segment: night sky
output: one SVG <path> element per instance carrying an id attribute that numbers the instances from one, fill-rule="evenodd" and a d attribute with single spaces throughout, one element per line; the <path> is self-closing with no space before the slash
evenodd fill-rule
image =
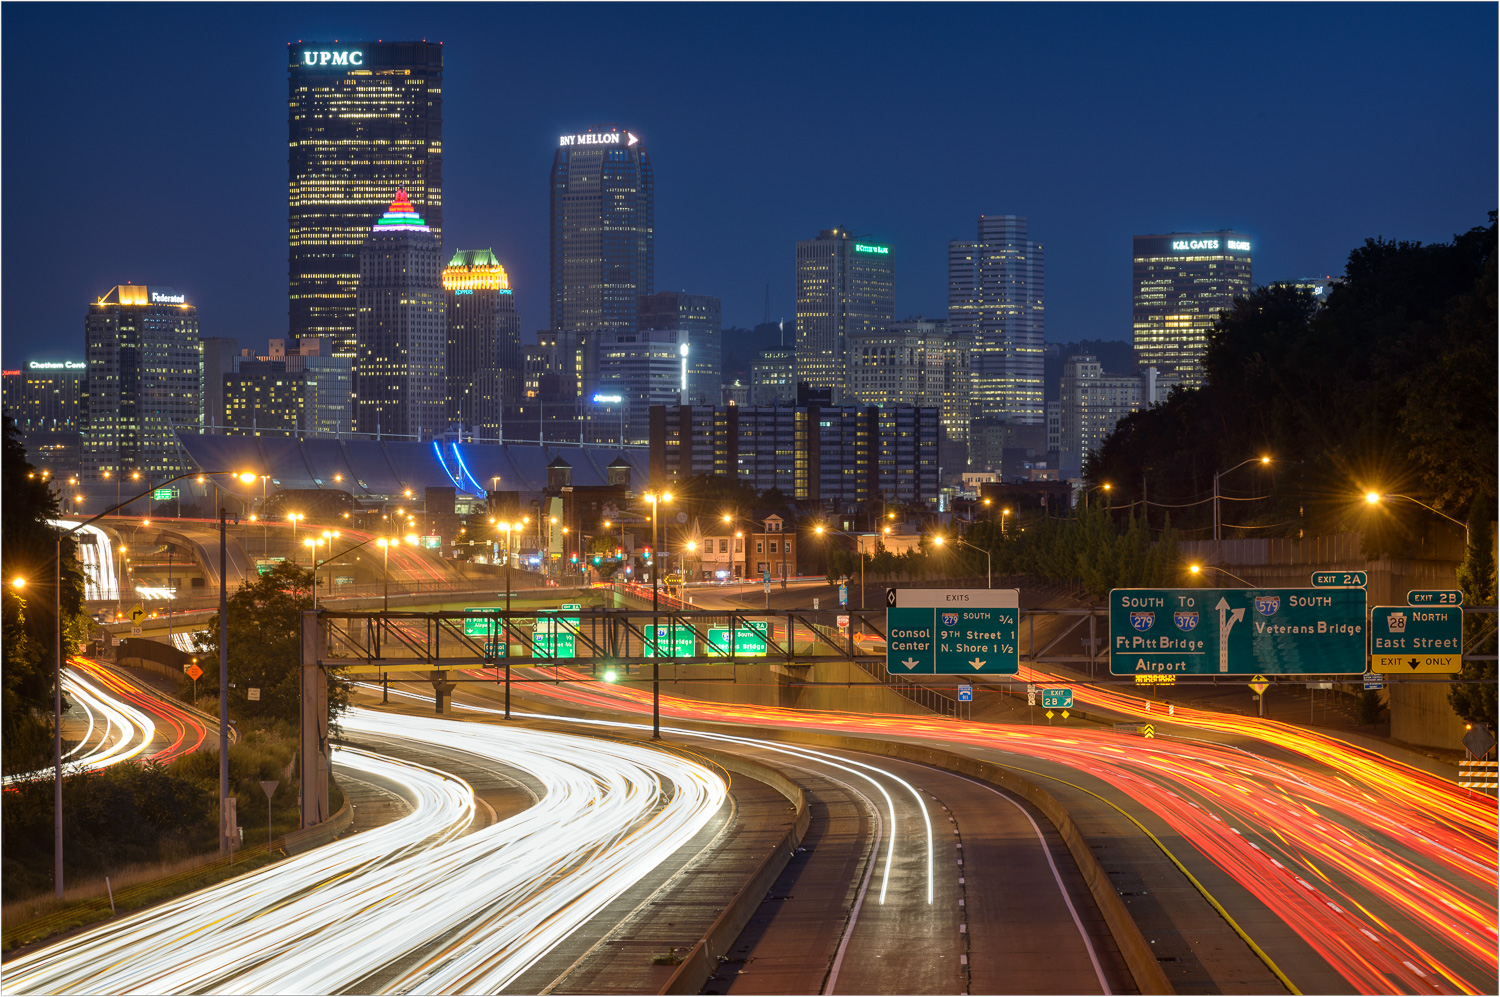
<path id="1" fill-rule="evenodd" d="M 445 42 L 445 249 L 493 247 L 510 272 L 528 342 L 546 323 L 548 173 L 558 135 L 613 121 L 643 136 L 656 170 L 656 287 L 720 295 L 725 326 L 760 322 L 768 283 L 772 319 L 794 315 L 794 242 L 839 224 L 895 245 L 898 315 L 945 315 L 947 240 L 973 237 L 978 213 L 1024 214 L 1046 250 L 1047 340 L 1129 339 L 1131 235 L 1230 227 L 1253 237 L 1256 281 L 1340 272 L 1348 251 L 1370 235 L 1435 242 L 1482 223 L 1497 201 L 1496 5 L 752 5 L 63 5 L 7 4 L 3 8 L 4 366 L 35 357 L 81 356 L 86 305 L 118 282 L 171 284 L 198 305 L 202 332 L 258 346 L 286 332 L 286 43 L 295 40 L 427 39 Z"/>

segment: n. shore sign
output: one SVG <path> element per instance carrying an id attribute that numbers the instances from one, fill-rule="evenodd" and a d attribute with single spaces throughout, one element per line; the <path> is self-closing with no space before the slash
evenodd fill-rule
<path id="1" fill-rule="evenodd" d="M 887 621 L 887 670 L 889 674 L 944 674 L 963 675 L 986 674 L 1016 674 L 1019 669 L 1018 636 L 1019 626 L 1018 589 L 925 590 L 893 590 L 888 600 Z"/>
<path id="2" fill-rule="evenodd" d="M 1252 589 L 1117 589 L 1110 593 L 1110 668 L 1113 675 L 1168 674 L 1363 674 L 1367 665 L 1366 589 L 1358 588 Z"/>

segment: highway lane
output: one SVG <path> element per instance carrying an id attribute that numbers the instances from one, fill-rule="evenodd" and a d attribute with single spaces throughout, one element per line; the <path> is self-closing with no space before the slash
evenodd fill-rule
<path id="1" fill-rule="evenodd" d="M 456 778 L 377 756 L 339 748 L 335 761 L 386 784 L 400 784 L 415 807 L 411 815 L 276 866 L 107 925 L 7 964 L 7 988 L 14 992 L 334 992 L 381 974 L 383 991 L 463 992 L 499 990 L 684 843 L 692 839 L 724 803 L 724 784 L 714 773 L 690 761 L 638 746 L 616 745 L 602 753 L 597 741 L 571 735 L 354 710 L 343 721 L 352 734 L 402 739 L 495 758 L 528 771 L 546 789 L 539 804 L 468 834 L 475 817 L 474 791 Z"/>
<path id="2" fill-rule="evenodd" d="M 1073 784 L 1100 795 L 1176 843 L 1173 850 L 1200 879 L 1230 889 L 1229 899 L 1278 970 L 1283 961 L 1297 974 L 1292 985 L 1314 992 L 1492 992 L 1496 977 L 1495 842 L 1492 800 L 1488 831 L 1484 825 L 1485 803 L 1467 800 L 1454 787 L 1388 760 L 1380 760 L 1371 782 L 1358 783 L 1294 759 L 1282 761 L 1229 745 L 1200 741 L 1153 741 L 1101 731 L 991 726 L 920 717 L 807 714 L 761 707 L 727 706 L 663 697 L 663 716 L 713 722 L 772 726 L 941 743 Z M 601 709 L 643 711 L 649 707 L 649 692 L 600 685 L 532 687 L 531 692 Z M 1347 768 L 1359 764 L 1346 744 L 1326 737 L 1316 749 Z M 1407 799 L 1414 791 L 1431 797 L 1425 813 L 1412 809 Z M 1385 792 L 1395 778 L 1411 780 L 1416 789 Z"/>
<path id="3" fill-rule="evenodd" d="M 664 728 L 671 741 L 725 748 L 787 772 L 809 791 L 815 819 L 803 849 L 733 949 L 713 993 L 959 993 L 966 992 L 1111 993 L 1130 986 L 1129 975 L 1059 835 L 1024 804 L 984 784 L 925 766 L 853 752 L 821 749 L 698 730 Z M 498 716 L 488 686 L 462 687 L 454 705 Z M 646 733 L 648 725 L 566 717 L 559 722 Z M 397 688 L 392 695 L 423 702 L 422 694 Z"/>

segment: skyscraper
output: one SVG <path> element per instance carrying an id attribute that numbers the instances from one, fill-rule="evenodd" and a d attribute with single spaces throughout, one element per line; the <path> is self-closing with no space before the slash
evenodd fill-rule
<path id="1" fill-rule="evenodd" d="M 654 292 L 654 177 L 649 156 L 639 137 L 612 125 L 599 125 L 581 134 L 561 136 L 550 176 L 550 323 L 553 331 L 634 331 L 637 327 L 639 297 Z"/>
<path id="2" fill-rule="evenodd" d="M 361 250 L 357 302 L 357 358 L 355 366 L 356 428 L 361 433 L 405 436 L 424 439 L 446 428 L 444 375 L 446 346 L 441 252 L 437 237 L 414 209 L 403 190 L 399 190 L 389 208 L 371 230 Z"/>
<path id="3" fill-rule="evenodd" d="M 520 321 L 507 273 L 491 250 L 457 250 L 442 273 L 446 304 L 446 418 L 480 439 L 500 439 L 504 406 L 517 404 L 522 398 L 524 359 L 520 337 Z"/>
<path id="4" fill-rule="evenodd" d="M 1045 338 L 1044 309 L 1044 257 L 1042 245 L 1029 240 L 1027 218 L 1011 215 L 979 216 L 976 241 L 954 240 L 949 245 L 949 323 L 955 331 L 968 331 L 975 335 L 973 391 L 976 416 L 1022 424 L 1044 422 L 1043 353 Z"/>
<path id="5" fill-rule="evenodd" d="M 847 386 L 846 358 L 849 336 L 874 331 L 894 321 L 894 255 L 892 247 L 866 238 L 857 239 L 846 229 L 821 230 L 818 239 L 799 241 L 796 248 L 797 379 L 813 386 L 833 388 L 838 398 Z"/>
<path id="6" fill-rule="evenodd" d="M 82 404 L 83 464 L 86 479 L 99 481 L 106 470 L 114 476 L 139 470 L 146 481 L 159 480 L 190 470 L 174 436 L 177 428 L 198 426 L 201 352 L 197 311 L 184 294 L 160 285 L 124 285 L 115 287 L 89 307 L 85 325 L 86 397 Z"/>
<path id="7" fill-rule="evenodd" d="M 421 42 L 361 42 L 333 43 L 299 42 L 288 46 L 289 98 L 289 333 L 294 338 L 322 336 L 333 341 L 334 355 L 354 357 L 356 292 L 360 274 L 360 252 L 372 218 L 378 216 L 394 189 L 405 188 L 440 243 L 442 227 L 442 98 L 443 50 L 441 44 Z"/>
<path id="8" fill-rule="evenodd" d="M 695 405 L 717 405 L 720 399 L 722 379 L 722 347 L 721 302 L 718 297 L 671 291 L 640 297 L 639 326 L 641 331 L 677 331 L 685 333 L 689 351 L 687 359 L 687 393 L 683 403 Z"/>
<path id="9" fill-rule="evenodd" d="M 1168 375 L 1176 375 L 1184 386 L 1195 387 L 1203 384 L 1201 361 L 1207 338 L 1221 311 L 1230 310 L 1235 297 L 1251 291 L 1252 263 L 1250 238 L 1231 231 L 1134 236 L 1133 243 L 1133 341 L 1138 364 L 1142 367 L 1154 366 Z"/>

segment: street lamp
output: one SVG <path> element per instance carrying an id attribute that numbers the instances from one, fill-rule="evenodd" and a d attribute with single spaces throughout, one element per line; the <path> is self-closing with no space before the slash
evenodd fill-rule
<path id="1" fill-rule="evenodd" d="M 1112 490 L 1112 484 L 1108 483 L 1103 484 L 1091 487 L 1085 491 L 1085 509 L 1089 508 L 1089 494 L 1095 490 L 1102 490 L 1107 493 Z"/>
<path id="2" fill-rule="evenodd" d="M 1404 494 L 1389 493 L 1383 494 L 1371 491 L 1365 495 L 1365 501 L 1371 505 L 1378 505 L 1385 499 L 1403 499 L 1414 503 L 1442 517 L 1464 529 L 1466 549 L 1469 543 L 1469 528 L 1467 524 L 1456 519 L 1419 500 Z"/>
<path id="3" fill-rule="evenodd" d="M 987 589 L 992 588 L 992 559 L 991 552 L 987 549 L 976 546 L 960 538 L 955 537 L 952 542 L 961 545 L 969 547 L 986 555 L 987 563 Z M 942 535 L 934 535 L 933 540 L 936 545 L 941 546 L 947 541 Z"/>
<path id="4" fill-rule="evenodd" d="M 1006 536 L 1006 518 L 1012 514 L 1012 510 L 1007 507 L 1001 510 L 1001 518 L 1002 536 Z"/>
<path id="5" fill-rule="evenodd" d="M 1204 565 L 1197 563 L 1193 563 L 1188 566 L 1188 572 L 1196 576 L 1204 570 L 1211 570 L 1227 575 L 1249 588 L 1253 588 L 1258 587 L 1247 580 L 1240 577 L 1225 569 L 1211 565 Z"/>
<path id="6" fill-rule="evenodd" d="M 672 495 L 666 492 L 644 494 L 645 500 L 650 503 L 652 512 L 652 552 L 660 560 L 660 548 L 658 540 L 658 508 L 660 503 L 668 503 L 672 501 Z M 653 739 L 660 740 L 659 667 L 659 660 L 653 660 L 652 667 L 653 707 Z M 658 610 L 660 564 L 652 564 L 652 592 L 653 614 Z M 653 659 L 659 659 L 660 642 L 657 630 L 658 618 L 653 615 L 652 630 L 652 639 Z"/>
<path id="7" fill-rule="evenodd" d="M 67 530 L 58 529 L 55 540 L 54 575 L 55 621 L 54 702 L 54 873 L 56 896 L 61 899 L 64 892 L 63 859 L 61 722 L 62 718 L 61 673 L 62 664 L 61 551 L 63 540 L 108 515 L 150 493 L 150 489 L 111 507 Z M 227 850 L 228 840 L 223 818 L 223 803 L 228 791 L 227 638 L 227 544 L 224 512 L 221 508 L 219 517 L 220 537 L 220 804 L 220 852 Z M 200 472 L 187 472 L 168 479 L 164 486 Z M 255 479 L 251 472 L 235 475 L 247 484 Z M 205 472 L 210 475 L 229 474 L 233 471 Z M 132 479 L 140 478 L 137 471 Z"/>
<path id="8" fill-rule="evenodd" d="M 509 651 L 509 632 L 511 604 L 512 576 L 512 560 L 511 537 L 520 531 L 523 526 L 523 522 L 503 522 L 497 525 L 497 531 L 506 534 L 506 615 L 502 638 L 502 645 L 505 649 L 505 718 L 510 720 L 511 696 L 511 673 Z"/>
<path id="9" fill-rule="evenodd" d="M 1221 477 L 1249 464 L 1257 463 L 1268 466 L 1272 458 L 1268 455 L 1248 459 L 1223 472 L 1215 472 L 1213 483 L 1213 512 L 1214 540 L 1218 542 L 1221 538 L 1220 492 L 1219 481 Z"/>
<path id="10" fill-rule="evenodd" d="M 865 588 L 865 568 L 866 556 L 861 548 L 859 536 L 843 531 L 819 525 L 814 528 L 814 532 L 819 535 L 830 533 L 844 535 L 856 540 L 856 550 L 859 558 L 861 579 L 860 592 L 861 596 L 860 605 L 861 611 L 865 611 L 866 607 Z"/>

